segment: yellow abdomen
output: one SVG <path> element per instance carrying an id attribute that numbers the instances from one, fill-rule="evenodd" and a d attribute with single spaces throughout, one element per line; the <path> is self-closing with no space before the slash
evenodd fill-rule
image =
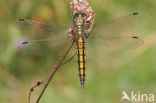
<path id="1" fill-rule="evenodd" d="M 86 73 L 86 63 L 85 48 L 85 43 L 84 38 L 80 37 L 79 37 L 77 41 L 77 51 L 78 65 L 79 75 L 81 84 L 81 88 L 84 88 L 85 79 Z"/>

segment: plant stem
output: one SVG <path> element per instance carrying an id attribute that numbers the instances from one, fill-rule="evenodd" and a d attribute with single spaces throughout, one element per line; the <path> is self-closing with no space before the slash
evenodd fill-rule
<path id="1" fill-rule="evenodd" d="M 63 62 L 65 58 L 68 54 L 73 46 L 75 42 L 74 39 L 72 43 L 65 53 L 62 58 L 57 65 L 56 63 L 49 78 L 47 82 L 41 92 L 36 102 L 37 103 L 39 103 L 40 100 L 43 95 L 43 94 L 45 91 L 47 87 L 51 81 L 57 70 L 61 67 L 62 63 Z"/>

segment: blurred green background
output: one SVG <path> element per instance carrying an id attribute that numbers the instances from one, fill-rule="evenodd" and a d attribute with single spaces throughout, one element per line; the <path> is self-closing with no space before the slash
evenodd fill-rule
<path id="1" fill-rule="evenodd" d="M 141 12 L 145 17 L 143 24 L 137 29 L 143 36 L 144 41 L 144 45 L 139 48 L 133 52 L 129 54 L 120 55 L 109 58 L 109 56 L 103 56 L 99 53 L 95 54 L 87 54 L 87 77 L 85 89 L 81 89 L 77 72 L 77 63 L 76 58 L 69 63 L 61 67 L 61 69 L 57 72 L 41 100 L 40 103 L 108 103 L 121 103 L 122 91 L 126 91 L 129 93 L 132 91 L 144 93 L 151 93 L 156 94 L 156 34 L 156 18 L 156 1 L 154 0 L 87 0 L 90 4 L 95 12 L 97 21 L 108 19 L 111 17 L 117 17 L 128 14 L 135 11 Z M 38 80 L 46 81 L 50 74 L 52 68 L 57 58 L 36 57 L 29 55 L 21 55 L 14 47 L 12 43 L 15 37 L 20 36 L 19 31 L 15 28 L 13 24 L 18 18 L 22 18 L 31 19 L 35 17 L 39 18 L 40 20 L 49 22 L 52 21 L 68 23 L 71 23 L 72 19 L 70 5 L 69 6 L 70 0 L 1 0 L 0 5 L 1 9 L 0 10 L 0 103 L 27 103 L 27 99 L 29 90 Z M 32 103 L 35 101 L 41 90 L 43 86 L 36 88 L 33 93 L 32 98 Z"/>

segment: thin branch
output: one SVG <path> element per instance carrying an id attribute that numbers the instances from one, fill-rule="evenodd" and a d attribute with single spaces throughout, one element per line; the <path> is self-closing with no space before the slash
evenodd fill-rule
<path id="1" fill-rule="evenodd" d="M 43 83 L 43 81 L 39 81 L 31 88 L 30 89 L 28 99 L 28 103 L 32 103 L 30 102 L 31 98 L 31 95 L 35 88 L 39 86 Z"/>
<path id="2" fill-rule="evenodd" d="M 59 55 L 56 62 L 57 63 L 60 61 L 61 57 L 63 54 L 63 52 L 66 46 L 67 42 L 69 38 L 69 37 L 68 35 L 65 41 L 60 50 Z"/>
<path id="3" fill-rule="evenodd" d="M 55 65 L 49 78 L 47 82 L 41 92 L 36 102 L 37 103 L 39 103 L 40 100 L 43 95 L 43 94 L 45 91 L 47 87 L 51 81 L 57 70 L 61 67 L 62 63 L 63 62 L 65 58 L 68 54 L 73 46 L 75 42 L 74 39 L 72 43 L 65 53 L 62 58 L 59 62 L 59 63 Z"/>
<path id="4" fill-rule="evenodd" d="M 77 53 L 76 51 L 73 56 L 68 60 L 62 63 L 61 66 L 68 63 L 74 58 Z"/>

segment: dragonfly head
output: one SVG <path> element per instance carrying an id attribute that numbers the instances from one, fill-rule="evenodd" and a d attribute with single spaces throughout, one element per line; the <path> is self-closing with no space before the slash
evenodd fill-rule
<path id="1" fill-rule="evenodd" d="M 74 20 L 77 26 L 82 26 L 84 24 L 84 20 L 85 20 L 87 16 L 85 12 L 81 11 L 76 11 L 78 12 L 73 13 Z"/>
<path id="2" fill-rule="evenodd" d="M 82 18 L 86 18 L 87 17 L 87 13 L 84 11 L 73 11 L 72 15 L 73 15 L 74 18 L 79 17 L 80 14 L 82 17 Z"/>

